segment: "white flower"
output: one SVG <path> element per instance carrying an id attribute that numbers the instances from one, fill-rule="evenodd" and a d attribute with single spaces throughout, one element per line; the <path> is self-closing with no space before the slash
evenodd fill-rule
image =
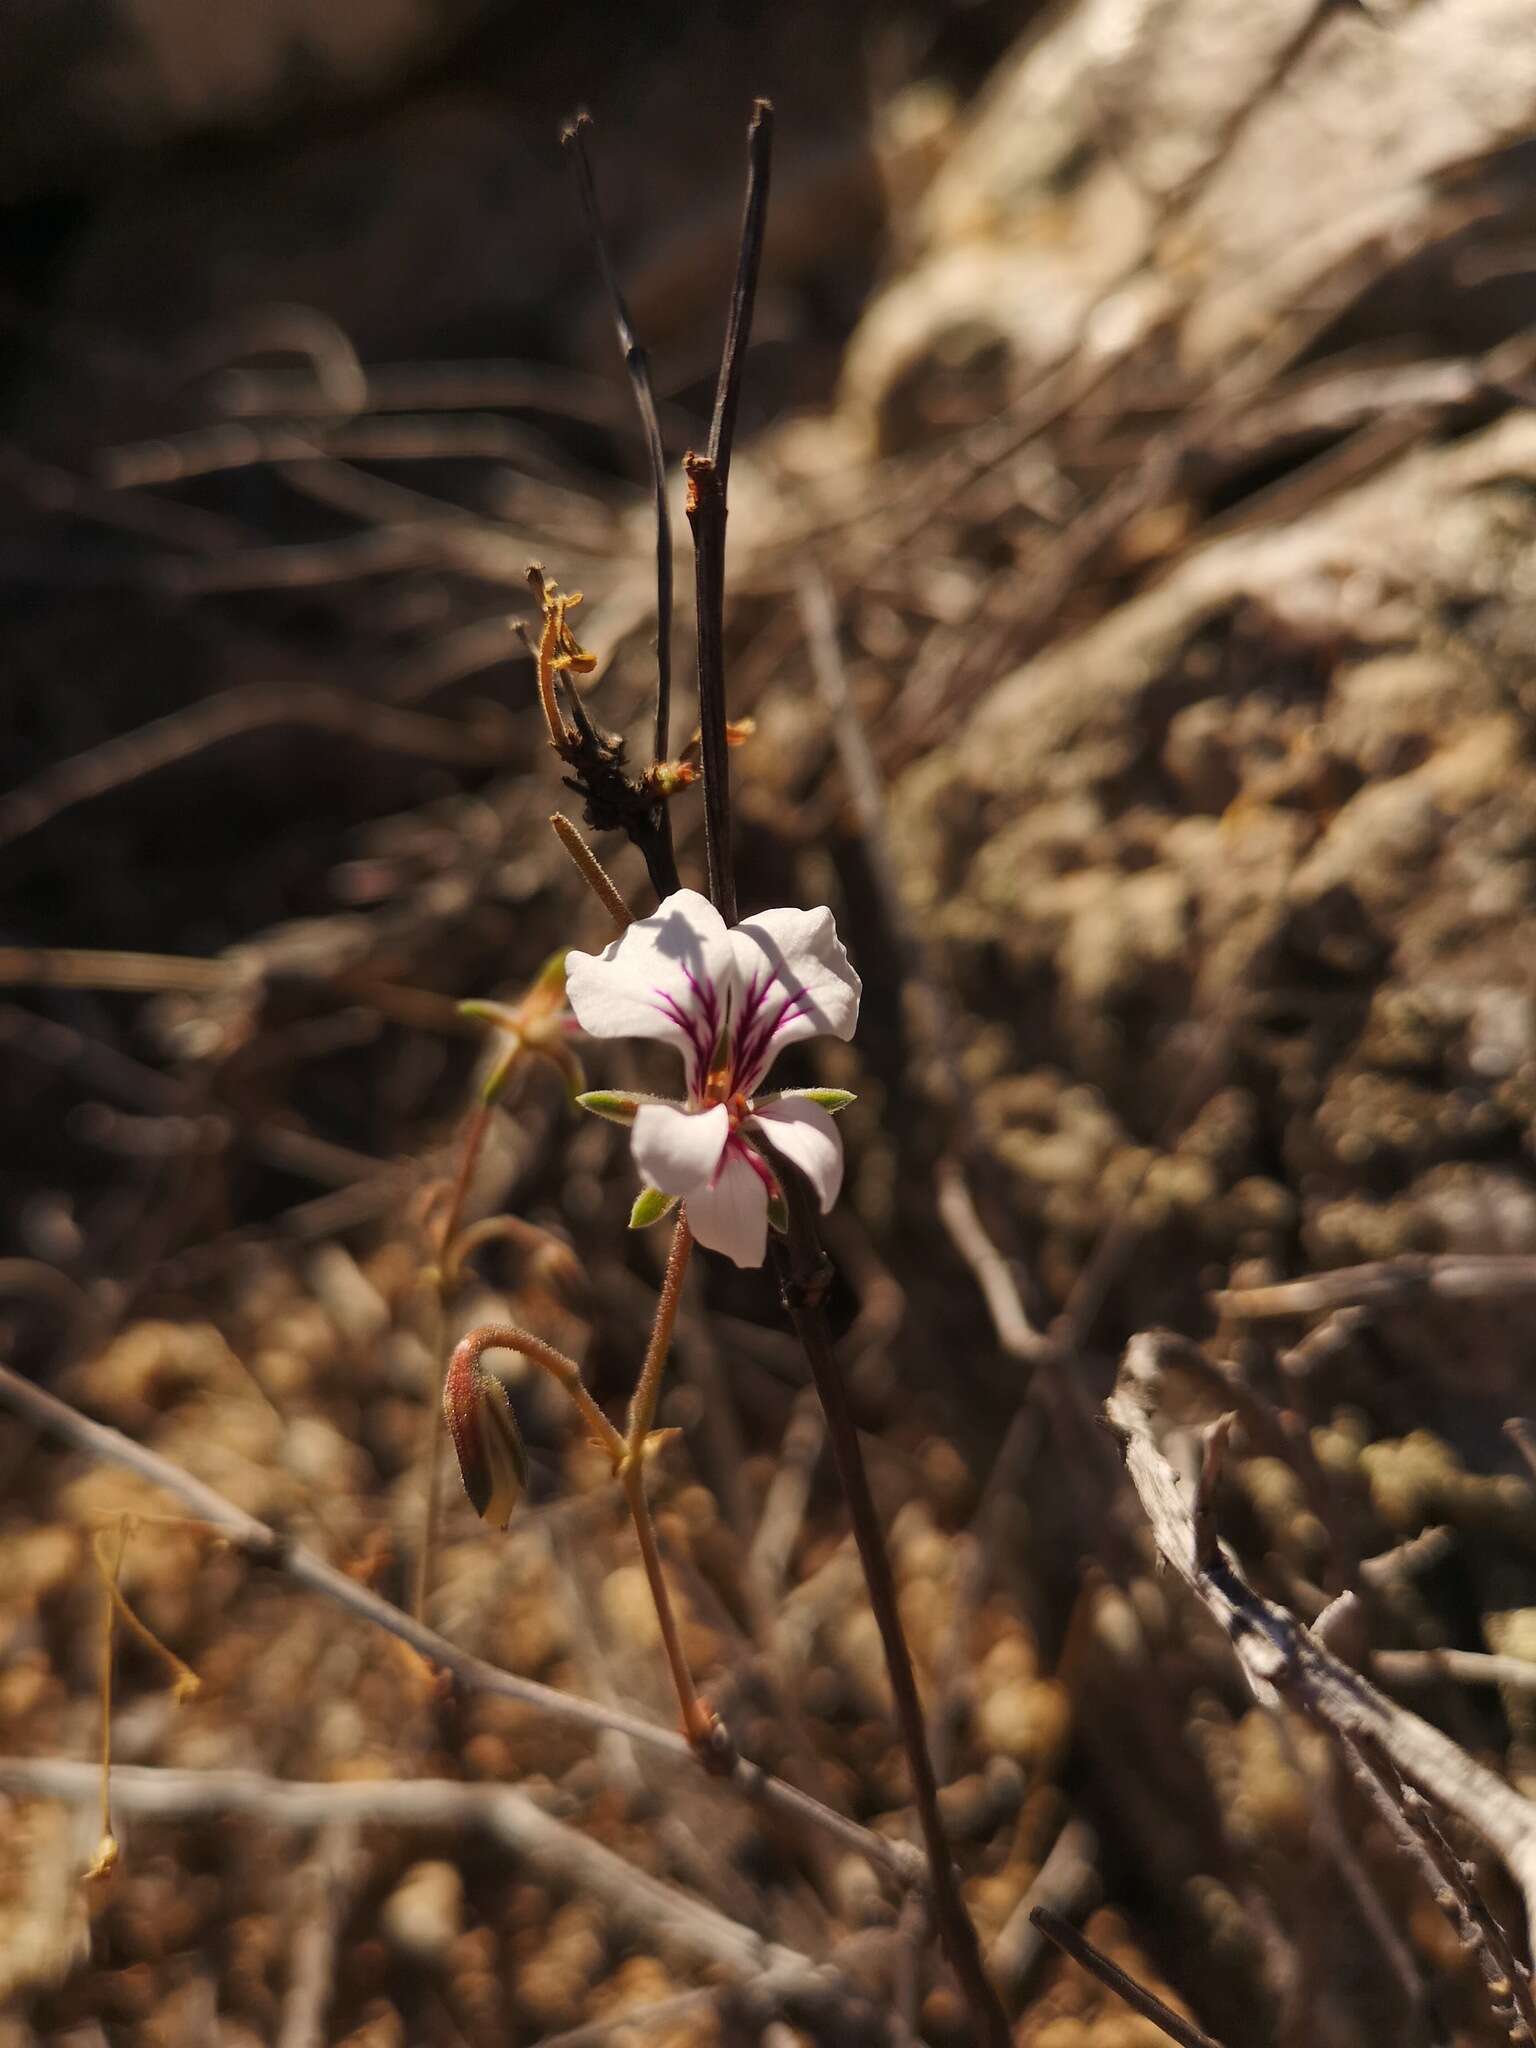
<path id="1" fill-rule="evenodd" d="M 825 1213 L 841 1188 L 842 1142 L 826 1103 L 839 1107 L 851 1098 L 829 1091 L 791 1091 L 759 1098 L 757 1092 L 782 1046 L 825 1033 L 847 1041 L 857 1022 L 860 988 L 826 908 L 769 910 L 728 929 L 713 904 L 685 889 L 669 896 L 652 916 L 634 923 L 600 955 L 567 954 L 567 1000 L 581 1027 L 592 1036 L 647 1036 L 673 1044 L 684 1057 L 688 1092 L 685 1104 L 610 1095 L 584 1097 L 587 1106 L 631 1124 L 634 1157 L 647 1186 L 685 1200 L 690 1227 L 701 1244 L 726 1254 L 741 1266 L 759 1266 L 765 1257 L 769 1199 L 778 1190 L 770 1166 L 750 1141 L 756 1129 L 808 1178 Z"/>

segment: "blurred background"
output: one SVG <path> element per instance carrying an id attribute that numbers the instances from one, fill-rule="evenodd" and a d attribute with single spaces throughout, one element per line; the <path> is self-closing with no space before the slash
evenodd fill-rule
<path id="1" fill-rule="evenodd" d="M 866 985 L 857 1046 L 817 1046 L 785 1079 L 854 1088 L 833 1311 L 896 1561 L 972 1911 L 1030 2048 L 1137 2048 L 1160 2037 L 1035 1941 L 1024 1909 L 1045 1896 L 1230 2044 L 1497 2040 L 1475 1968 L 1311 1736 L 1254 1710 L 1222 1643 L 1158 1574 L 1096 1415 L 1126 1337 L 1159 1322 L 1203 1340 L 1313 1447 L 1306 1473 L 1238 1430 L 1223 1519 L 1263 1590 L 1309 1617 L 1369 1559 L 1442 1532 L 1369 1583 L 1374 1647 L 1536 1653 L 1536 1494 L 1502 1425 L 1531 1408 L 1532 1337 L 1517 1303 L 1377 1308 L 1308 1349 L 1311 1312 L 1239 1320 L 1213 1294 L 1411 1253 L 1535 1255 L 1536 539 L 1536 12 L 1527 0 L 1118 0 L 526 10 L 511 0 L 16 0 L 0 9 L 0 1049 L 5 1356 L 400 1600 L 410 1597 L 435 1359 L 421 1292 L 429 1192 L 449 1172 L 482 1050 L 457 1001 L 519 992 L 552 949 L 605 936 L 545 821 L 564 802 L 521 640 L 529 562 L 580 591 L 592 714 L 643 754 L 655 674 L 655 535 L 641 435 L 558 132 L 583 107 L 615 261 L 653 369 L 678 527 L 674 749 L 692 730 L 691 559 L 676 462 L 705 436 L 735 252 L 750 100 L 777 105 L 772 210 L 731 483 L 729 657 L 742 904 L 831 903 Z M 122 1568 L 128 1597 L 204 1681 L 179 1709 L 142 1645 L 118 1649 L 118 1759 L 307 1782 L 514 1781 L 561 1820 L 773 1941 L 839 1963 L 851 2002 L 826 2012 L 742 2003 L 719 1962 L 480 1826 L 127 1816 L 120 1873 L 90 1889 L 93 1782 L 44 1798 L 25 1761 L 95 1753 L 102 1608 L 90 1533 L 166 1501 L 2 1422 L 0 2044 L 352 2043 L 663 2042 L 967 2039 L 953 1991 L 864 1863 L 778 1833 L 723 1792 L 497 1700 L 444 1700 L 384 1641 L 165 1519 L 139 1521 Z M 654 1488 L 694 1661 L 746 1752 L 889 1833 L 908 1827 L 882 1669 L 802 1367 L 764 1279 L 707 1259 L 692 1278 Z M 454 1640 L 527 1676 L 672 1720 L 651 1617 L 612 1488 L 543 1385 L 507 1373 L 534 1459 L 530 1504 L 498 1539 L 453 1495 L 432 1618 Z M 571 1348 L 614 1413 L 633 1381 L 663 1248 L 625 1232 L 633 1172 L 618 1133 L 573 1122 L 552 1076 L 531 1073 L 497 1121 L 472 1208 L 528 1218 L 576 1250 L 575 1290 L 492 1244 L 453 1310 L 456 1326 L 512 1315 Z M 1531 1771 L 1530 1697 L 1420 1677 L 1403 1696 L 1520 1787 Z M 697 791 L 672 803 L 684 880 L 703 876 Z M 632 904 L 650 901 L 632 850 L 598 845 Z M 1232 1405 L 1192 1370 L 1182 1425 Z M 1488 1895 L 1517 1928 L 1517 1897 L 1487 1858 Z M 595 1078 L 649 1080 L 606 1047 Z"/>

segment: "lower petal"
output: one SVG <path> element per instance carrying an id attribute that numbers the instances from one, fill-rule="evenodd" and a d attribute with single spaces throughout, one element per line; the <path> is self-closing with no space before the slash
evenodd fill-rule
<path id="1" fill-rule="evenodd" d="M 728 1256 L 740 1267 L 760 1267 L 765 1259 L 767 1238 L 767 1191 L 763 1178 L 739 1145 L 731 1145 L 714 1185 L 692 1192 L 686 1200 L 686 1215 L 693 1234 L 700 1244 Z"/>
<path id="2" fill-rule="evenodd" d="M 723 1103 L 698 1114 L 667 1103 L 642 1103 L 632 1125 L 632 1149 L 638 1167 L 649 1184 L 668 1194 L 687 1195 L 711 1183 L 729 1135 L 729 1114 Z"/>
<path id="3" fill-rule="evenodd" d="M 813 1189 L 823 1214 L 830 1210 L 840 1190 L 843 1173 L 843 1152 L 840 1134 L 830 1113 L 804 1097 L 786 1096 L 759 1104 L 753 1120 L 763 1126 L 767 1142 L 803 1173 Z"/>

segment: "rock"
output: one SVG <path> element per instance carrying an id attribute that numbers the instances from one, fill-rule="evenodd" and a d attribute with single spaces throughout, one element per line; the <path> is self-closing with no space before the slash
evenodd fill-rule
<path id="1" fill-rule="evenodd" d="M 977 1110 L 1040 1237 L 1038 1272 L 1058 1292 L 1134 1185 L 1139 1223 L 1168 1254 L 1141 1258 L 1127 1278 L 1133 1327 L 1196 1314 L 1201 1259 L 1287 1255 L 1291 1229 L 1320 1263 L 1472 1243 L 1473 1184 L 1426 1177 L 1477 1167 L 1500 1217 L 1481 1249 L 1529 1230 L 1510 1184 L 1522 1182 L 1532 1082 L 1529 922 L 1536 899 L 1536 792 L 1527 713 L 1510 707 L 1521 673 L 1508 652 L 1519 590 L 1489 587 L 1488 563 L 1536 528 L 1523 477 L 1536 462 L 1536 424 L 1514 415 L 1461 442 L 1419 449 L 1299 519 L 1214 540 L 1095 624 L 1047 649 L 988 693 L 952 741 L 910 769 L 893 794 L 905 883 L 984 1027 L 1007 1023 L 1013 1072 L 980 1088 Z M 1243 1006 L 1242 1110 L 1168 1155 L 1147 1152 L 1200 1048 Z M 1457 604 L 1472 609 L 1479 628 L 1447 644 L 1440 621 Z M 1362 592 L 1352 565 L 1390 560 L 1393 584 Z"/>
<path id="2" fill-rule="evenodd" d="M 464 1914 L 463 1880 L 454 1865 L 440 1861 L 424 1861 L 411 1866 L 381 1907 L 380 1924 L 391 1945 L 415 1962 L 441 1963 L 462 1931 Z"/>
<path id="3" fill-rule="evenodd" d="M 1315 321 L 1316 299 L 1387 243 L 1408 259 L 1425 252 L 1412 282 L 1374 307 L 1379 333 L 1411 325 L 1429 290 L 1449 327 L 1469 302 L 1446 270 L 1453 253 L 1441 229 L 1448 183 L 1469 199 L 1496 153 L 1525 139 L 1536 116 L 1536 53 L 1523 0 L 1471 0 L 1460 8 L 1416 7 L 1387 33 L 1361 9 L 1287 0 L 1258 9 L 1227 0 L 1082 0 L 1024 35 L 976 104 L 965 111 L 917 214 L 916 261 L 872 301 L 846 353 L 842 407 L 874 449 L 893 450 L 972 418 L 1072 355 L 1080 379 L 1163 331 L 1170 335 L 1179 374 L 1196 379 L 1280 333 L 1286 320 Z"/>
<path id="4" fill-rule="evenodd" d="M 85 10 L 66 0 L 39 0 L 7 16 L 0 34 L 0 136 L 0 188 L 9 198 L 80 176 L 82 169 L 129 148 L 158 147 L 181 137 L 224 129 L 246 130 L 305 111 L 341 104 L 390 85 L 487 11 L 483 0 L 374 0 L 365 8 L 287 0 L 113 0 Z"/>

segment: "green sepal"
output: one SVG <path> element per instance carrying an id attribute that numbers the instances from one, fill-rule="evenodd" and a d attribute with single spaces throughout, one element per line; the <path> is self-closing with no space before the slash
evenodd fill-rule
<path id="1" fill-rule="evenodd" d="M 643 1190 L 636 1198 L 632 1207 L 628 1227 L 633 1230 L 650 1227 L 667 1215 L 676 1204 L 680 1197 L 665 1194 L 659 1189 L 649 1188 Z"/>
<path id="2" fill-rule="evenodd" d="M 784 1090 L 780 1099 L 802 1099 L 812 1102 L 834 1116 L 857 1100 L 856 1094 L 845 1089 L 814 1087 L 803 1089 Z"/>
<path id="3" fill-rule="evenodd" d="M 563 998 L 566 984 L 566 964 L 570 948 L 562 947 L 546 959 L 529 987 L 550 994 L 558 993 Z"/>
<path id="4" fill-rule="evenodd" d="M 526 1050 L 520 1035 L 513 1033 L 501 1053 L 488 1072 L 481 1088 L 481 1098 L 484 1105 L 491 1106 L 498 1101 Z"/>
<path id="5" fill-rule="evenodd" d="M 789 1219 L 787 1205 L 781 1192 L 776 1192 L 768 1197 L 767 1214 L 770 1227 L 779 1235 L 788 1235 Z"/>
<path id="6" fill-rule="evenodd" d="M 505 1030 L 515 1030 L 519 1022 L 515 1007 L 491 999 L 477 998 L 460 1000 L 455 1007 L 461 1016 L 475 1021 L 488 1023 Z"/>
<path id="7" fill-rule="evenodd" d="M 625 1092 L 600 1090 L 581 1093 L 573 1097 L 576 1105 L 593 1114 L 626 1127 L 632 1124 L 639 1109 L 646 1098 Z"/>

